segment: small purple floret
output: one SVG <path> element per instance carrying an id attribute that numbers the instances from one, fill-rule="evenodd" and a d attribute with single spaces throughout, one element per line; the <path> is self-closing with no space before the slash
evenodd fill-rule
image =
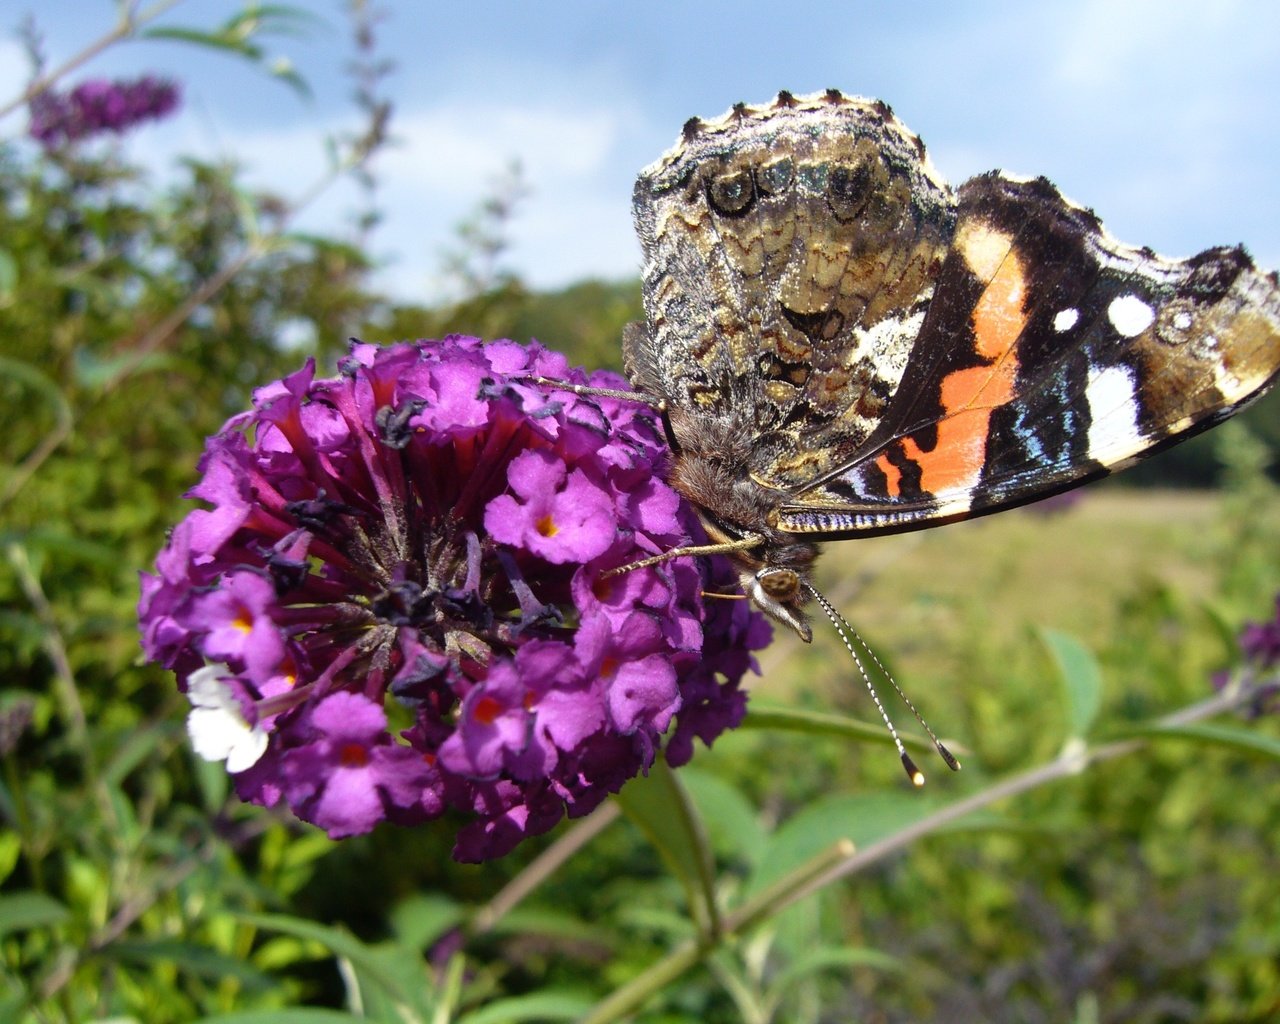
<path id="1" fill-rule="evenodd" d="M 64 93 L 46 90 L 31 101 L 28 134 L 47 148 L 109 132 L 120 135 L 144 121 L 162 119 L 177 109 L 180 99 L 179 89 L 175 83 L 148 75 L 132 80 L 89 80 Z"/>
<path id="2" fill-rule="evenodd" d="M 174 670 L 184 691 L 193 680 L 202 688 L 190 727 L 202 753 L 229 759 L 240 798 L 265 805 L 280 804 L 338 837 L 364 833 L 383 820 L 411 826 L 453 810 L 469 820 L 457 837 L 454 856 L 467 861 L 493 858 L 569 816 L 585 815 L 632 776 L 647 770 L 665 741 L 667 760 L 676 765 L 742 719 L 746 698 L 739 682 L 770 635 L 768 625 L 745 601 L 703 600 L 704 591 L 734 592 L 734 574 L 722 560 L 680 558 L 607 578 L 605 571 L 702 538 L 695 516 L 662 479 L 666 455 L 655 414 L 641 403 L 554 391 L 529 381 L 539 375 L 600 387 L 626 387 L 616 375 L 569 370 L 563 357 L 538 347 L 456 337 L 381 348 L 355 343 L 337 378 L 316 381 L 313 364 L 256 392 L 253 406 L 209 440 L 193 496 L 208 504 L 180 521 L 142 585 L 140 619 L 146 656 Z"/>
<path id="3" fill-rule="evenodd" d="M 1246 624 L 1239 637 L 1239 647 L 1245 663 L 1234 672 L 1224 671 L 1215 674 L 1213 680 L 1215 687 L 1221 689 L 1234 679 L 1241 679 L 1250 692 L 1249 711 L 1255 715 L 1268 713 L 1280 707 L 1280 593 L 1275 598 L 1275 614 L 1270 621 Z"/>

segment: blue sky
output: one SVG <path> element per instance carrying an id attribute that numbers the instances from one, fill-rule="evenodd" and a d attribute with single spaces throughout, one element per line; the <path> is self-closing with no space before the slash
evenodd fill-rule
<path id="1" fill-rule="evenodd" d="M 531 192 L 513 226 L 510 265 L 536 286 L 557 286 L 587 275 L 620 278 L 635 274 L 640 256 L 630 227 L 629 198 L 634 173 L 669 147 L 689 115 L 717 116 L 734 101 L 763 102 L 782 87 L 800 93 L 828 87 L 884 98 L 927 143 L 938 168 L 953 183 L 992 167 L 1048 175 L 1071 197 L 1095 208 L 1120 239 L 1181 256 L 1209 245 L 1244 241 L 1265 266 L 1280 267 L 1280 3 L 1097 0 L 1021 2 L 666 2 L 630 3 L 479 0 L 464 4 L 382 0 L 381 51 L 397 64 L 389 83 L 399 144 L 376 163 L 385 222 L 373 239 L 382 285 L 400 297 L 430 301 L 441 296 L 440 257 L 455 226 L 512 158 L 521 160 Z M 114 47 L 79 75 L 161 72 L 182 80 L 186 104 L 179 119 L 131 135 L 129 151 L 161 174 L 178 153 L 237 157 L 257 182 L 293 194 L 323 166 L 325 137 L 356 123 L 343 68 L 351 54 L 340 2 L 324 0 L 305 5 L 321 19 L 308 38 L 268 43 L 307 76 L 316 93 L 309 101 L 232 59 L 171 44 L 136 42 Z M 2 7 L 7 30 L 28 10 L 37 17 L 51 63 L 59 63 L 111 26 L 114 5 L 107 0 L 10 1 Z M 186 0 L 163 19 L 170 24 L 209 25 L 241 8 L 231 0 Z M 339 190 L 310 213 L 304 225 L 339 233 L 358 202 L 354 190 Z M 0 42 L 0 92 L 7 96 L 22 85 L 22 55 L 11 35 Z M 18 114 L 1 127 L 12 135 L 24 127 Z"/>

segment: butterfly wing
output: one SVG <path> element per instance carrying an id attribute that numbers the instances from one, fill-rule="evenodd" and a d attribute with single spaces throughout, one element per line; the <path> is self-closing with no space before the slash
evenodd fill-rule
<path id="1" fill-rule="evenodd" d="M 1044 179 L 1018 180 L 996 173 L 975 177 L 953 193 L 930 166 L 920 143 L 883 104 L 830 92 L 799 97 L 784 93 L 760 108 L 740 105 L 718 120 L 689 122 L 679 145 L 638 176 L 633 207 L 646 261 L 643 282 L 646 322 L 631 329 L 623 345 L 628 375 L 638 388 L 665 401 L 672 438 L 690 466 L 710 469 L 696 480 L 675 479 L 687 496 L 741 533 L 843 535 L 911 529 L 1025 503 L 1110 472 L 1217 422 L 1267 390 L 1280 368 L 1280 294 L 1275 275 L 1258 271 L 1241 248 L 1219 248 L 1178 262 L 1115 242 L 1092 213 L 1067 201 Z"/>
<path id="2" fill-rule="evenodd" d="M 766 492 L 784 494 L 845 463 L 867 438 L 899 383 L 954 227 L 954 197 L 924 157 L 923 147 L 884 104 L 831 92 L 800 97 L 784 93 L 766 107 L 737 107 L 719 120 L 689 122 L 679 145 L 639 175 L 634 194 L 635 225 L 645 253 L 643 284 L 646 322 L 633 327 L 624 338 L 624 364 L 635 387 L 667 401 L 679 435 L 692 448 L 714 429 L 750 442 L 749 474 Z"/>
<path id="3" fill-rule="evenodd" d="M 1275 274 L 1258 271 L 1242 248 L 1215 248 L 1178 262 L 1115 242 L 1092 212 L 1067 202 L 1045 178 L 1027 181 L 992 173 L 972 179 L 958 190 L 955 230 L 924 319 L 897 388 L 875 428 L 844 462 L 795 488 L 775 519 L 786 532 L 836 535 L 911 529 L 1022 504 L 1114 471 L 1224 419 L 1267 390 L 1280 374 L 1280 287 Z"/>

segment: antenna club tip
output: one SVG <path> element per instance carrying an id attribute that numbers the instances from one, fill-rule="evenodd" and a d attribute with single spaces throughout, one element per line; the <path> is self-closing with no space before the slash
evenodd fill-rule
<path id="1" fill-rule="evenodd" d="M 938 752 L 951 771 L 961 771 L 961 764 L 949 750 L 940 741 L 937 745 Z"/>
<path id="2" fill-rule="evenodd" d="M 902 751 L 900 757 L 905 770 L 913 786 L 917 787 L 922 787 L 925 782 L 925 777 L 911 758 L 905 751 Z"/>

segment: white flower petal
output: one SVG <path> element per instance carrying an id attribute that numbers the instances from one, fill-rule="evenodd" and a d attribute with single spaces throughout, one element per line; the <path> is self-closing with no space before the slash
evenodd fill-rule
<path id="1" fill-rule="evenodd" d="M 238 704 L 228 684 L 224 681 L 224 677 L 234 674 L 226 664 L 214 663 L 205 666 L 191 673 L 186 679 L 186 696 L 193 706 L 200 708 L 224 708 Z"/>
<path id="2" fill-rule="evenodd" d="M 231 773 L 237 773 L 248 769 L 260 759 L 267 749 L 269 737 L 265 731 L 258 727 L 255 727 L 241 737 L 240 741 L 230 752 L 226 761 L 227 770 Z"/>
<path id="3" fill-rule="evenodd" d="M 187 728 L 194 749 L 199 756 L 208 761 L 226 761 L 227 771 L 234 773 L 246 770 L 259 760 L 268 745 L 268 733 L 256 725 L 251 727 L 245 719 L 239 702 L 224 677 L 229 671 L 225 665 L 210 665 L 193 672 L 187 679 L 187 695 L 194 707 L 187 718 Z"/>
<path id="4" fill-rule="evenodd" d="M 239 740 L 241 734 L 248 731 L 248 725 L 222 709 L 196 708 L 188 716 L 187 727 L 194 749 L 204 760 L 215 761 L 225 760 Z"/>

